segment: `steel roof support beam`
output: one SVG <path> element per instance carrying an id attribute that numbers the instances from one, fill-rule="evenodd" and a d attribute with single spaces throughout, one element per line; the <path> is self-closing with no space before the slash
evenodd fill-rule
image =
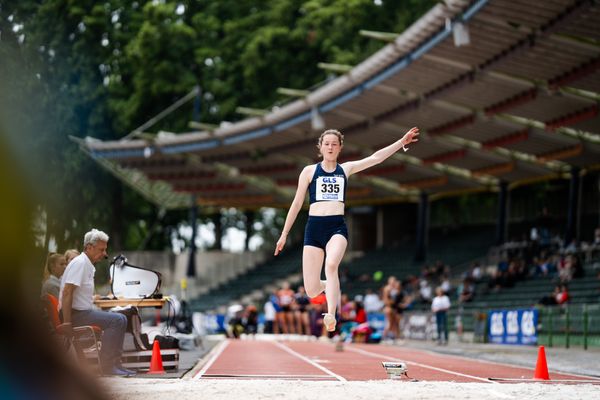
<path id="1" fill-rule="evenodd" d="M 150 202 L 161 208 L 168 209 L 190 208 L 190 204 L 189 200 L 190 198 L 188 194 L 175 192 L 169 183 L 163 181 L 157 182 L 153 182 L 147 179 L 141 172 L 124 168 L 112 161 L 102 158 L 94 158 L 104 169 L 139 193 Z"/>
<path id="2" fill-rule="evenodd" d="M 490 183 L 494 183 L 495 178 L 481 174 L 477 177 L 473 177 L 470 171 L 458 167 L 450 166 L 438 161 L 432 160 L 428 162 L 424 160 L 406 154 L 396 153 L 389 158 L 394 159 L 416 166 L 420 168 L 429 170 L 433 169 L 447 177 L 451 175 L 458 178 L 467 180 L 471 182 L 474 180 L 479 184 L 489 185 Z M 354 143 L 354 144 L 346 140 L 345 143 L 345 147 L 351 147 L 355 149 L 358 149 L 364 153 L 369 155 L 376 150 Z M 389 122 L 378 122 L 378 124 L 390 127 L 391 129 L 398 130 L 402 128 Z M 345 135 L 352 132 L 352 128 L 343 130 Z M 359 123 L 360 127 L 357 127 L 357 130 L 362 129 L 363 123 Z M 337 109 L 331 112 L 337 112 Z M 364 119 L 368 118 L 363 116 Z"/>
<path id="3" fill-rule="evenodd" d="M 475 183 L 479 185 L 487 186 L 496 184 L 497 178 L 483 175 L 475 176 L 468 170 L 463 168 L 457 167 L 434 161 L 428 164 L 423 160 L 419 158 L 398 152 L 390 156 L 390 159 L 399 161 L 410 164 L 419 168 L 425 169 L 430 171 L 432 169 L 446 176 L 452 176 L 466 181 L 470 183 Z M 361 149 L 366 154 L 371 154 L 377 149 L 373 149 L 353 143 L 345 143 L 345 146 Z M 398 127 L 388 122 L 388 124 L 398 129 Z"/>
<path id="4" fill-rule="evenodd" d="M 277 89 L 277 93 L 283 95 L 291 97 L 298 97 L 300 98 L 308 96 L 311 92 L 309 90 L 297 89 L 280 87 Z"/>
<path id="5" fill-rule="evenodd" d="M 325 63 L 320 62 L 317 65 L 318 68 L 325 70 L 343 74 L 349 72 L 353 69 L 352 65 L 343 64 Z"/>
<path id="6" fill-rule="evenodd" d="M 400 35 L 400 34 L 388 32 L 375 31 L 367 30 L 360 30 L 358 35 L 374 39 L 379 40 L 390 43 L 394 42 Z"/>
<path id="7" fill-rule="evenodd" d="M 236 107 L 235 112 L 242 115 L 258 117 L 263 117 L 269 113 L 269 110 L 253 108 L 245 107 Z"/>
<path id="8" fill-rule="evenodd" d="M 188 123 L 188 127 L 192 129 L 197 129 L 203 131 L 208 131 L 209 133 L 213 133 L 219 126 L 215 124 L 212 124 L 195 121 L 191 121 L 189 122 Z"/>

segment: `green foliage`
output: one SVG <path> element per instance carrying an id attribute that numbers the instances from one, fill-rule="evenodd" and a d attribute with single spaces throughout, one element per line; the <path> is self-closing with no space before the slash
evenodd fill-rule
<path id="1" fill-rule="evenodd" d="M 112 177 L 79 150 L 68 135 L 80 138 L 88 136 L 105 140 L 121 138 L 191 90 L 198 83 L 203 91 L 201 121 L 217 122 L 242 118 L 234 112 L 237 106 L 267 107 L 284 100 L 276 94 L 276 87 L 308 88 L 329 77 L 316 66 L 318 62 L 357 64 L 384 44 L 357 35 L 360 29 L 400 32 L 434 4 L 433 0 L 382 1 L 381 6 L 370 0 L 273 0 L 268 2 L 244 0 L 196 1 L 57 0 L 20 0 L 0 4 L 0 93 L 1 123 L 25 181 L 31 182 L 40 213 L 46 216 L 48 231 L 45 242 L 54 237 L 60 250 L 80 245 L 82 234 L 93 226 L 111 232 L 113 248 L 167 248 L 178 224 L 187 219 L 187 213 L 167 213 L 154 230 L 157 209 Z M 191 104 L 155 126 L 153 130 L 184 131 L 191 116 Z"/>

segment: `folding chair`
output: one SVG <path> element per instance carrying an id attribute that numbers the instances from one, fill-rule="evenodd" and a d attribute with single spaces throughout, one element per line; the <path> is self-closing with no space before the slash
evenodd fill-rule
<path id="1" fill-rule="evenodd" d="M 58 328 L 61 323 L 58 308 L 58 300 L 54 295 L 46 294 L 45 304 L 47 313 L 55 333 L 62 336 L 66 342 L 66 348 L 72 345 L 76 352 L 80 360 L 86 360 L 89 358 L 95 358 L 100 367 L 100 357 L 101 343 L 100 338 L 102 334 L 102 330 L 99 326 L 92 325 L 73 327 L 73 338 L 67 338 L 60 332 Z M 86 356 L 91 354 L 93 357 Z"/>

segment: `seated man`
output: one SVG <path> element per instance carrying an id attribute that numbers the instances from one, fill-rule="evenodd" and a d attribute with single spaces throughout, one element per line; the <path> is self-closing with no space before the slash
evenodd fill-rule
<path id="1" fill-rule="evenodd" d="M 61 310 L 63 323 L 59 326 L 59 330 L 66 335 L 72 336 L 72 326 L 97 325 L 103 330 L 101 353 L 100 357 L 103 374 L 127 376 L 136 372 L 122 368 L 120 361 L 123 347 L 124 335 L 127 325 L 126 315 L 95 310 L 93 302 L 94 292 L 94 279 L 95 269 L 94 264 L 106 257 L 107 243 L 110 237 L 101 231 L 94 229 L 84 235 L 84 251 L 72 260 L 67 267 L 61 279 L 59 309 Z"/>

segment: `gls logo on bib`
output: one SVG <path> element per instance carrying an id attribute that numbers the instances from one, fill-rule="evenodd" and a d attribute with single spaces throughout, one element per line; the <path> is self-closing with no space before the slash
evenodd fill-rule
<path id="1" fill-rule="evenodd" d="M 316 181 L 316 201 L 337 201 L 344 202 L 344 188 L 345 182 L 343 177 L 335 176 L 319 176 Z"/>

